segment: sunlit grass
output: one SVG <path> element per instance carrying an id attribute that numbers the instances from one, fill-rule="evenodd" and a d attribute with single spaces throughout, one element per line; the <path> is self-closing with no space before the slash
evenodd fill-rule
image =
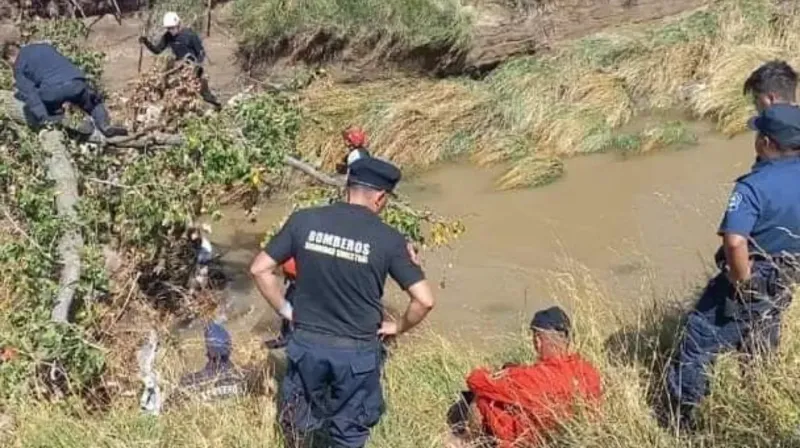
<path id="1" fill-rule="evenodd" d="M 548 446 L 569 447 L 710 447 L 797 446 L 800 397 L 800 326 L 797 306 L 786 315 L 782 346 L 773 362 L 743 371 L 734 354 L 724 355 L 713 372 L 712 393 L 702 407 L 700 429 L 694 435 L 678 434 L 660 428 L 653 416 L 651 401 L 663 388 L 662 369 L 680 335 L 683 306 L 671 299 L 646 298 L 621 310 L 608 305 L 614 302 L 583 268 L 573 267 L 553 275 L 554 298 L 571 311 L 575 329 L 575 349 L 597 366 L 602 373 L 605 398 L 599 417 L 570 420 Z M 23 447 L 163 447 L 229 446 L 246 447 L 279 446 L 281 435 L 275 424 L 277 412 L 274 397 L 276 382 L 270 375 L 266 379 L 268 395 L 213 405 L 189 404 L 170 409 L 158 417 L 142 416 L 136 408 L 136 396 L 120 400 L 109 413 L 90 415 L 79 406 L 36 404 L 23 404 L 8 410 L 15 423 L 12 430 L 0 428 L 0 437 L 5 437 L 4 446 Z M 475 366 L 499 366 L 507 361 L 530 362 L 532 358 L 528 333 L 507 336 L 496 350 L 480 351 L 423 330 L 401 340 L 388 361 L 384 379 L 387 413 L 374 431 L 369 446 L 381 448 L 400 447 L 439 447 L 447 432 L 445 411 L 464 387 L 464 377 Z M 235 358 L 242 365 L 269 365 L 268 355 L 245 335 L 233 335 L 239 348 Z M 168 387 L 183 371 L 200 366 L 176 364 L 177 354 L 166 352 L 157 361 Z M 186 349 L 195 352 L 199 363 L 201 346 L 192 344 Z"/>
<path id="2" fill-rule="evenodd" d="M 725 0 L 660 24 L 649 24 L 590 36 L 564 45 L 549 53 L 507 61 L 482 81 L 403 79 L 347 86 L 319 83 L 303 95 L 309 119 L 299 141 L 304 153 L 328 163 L 343 154 L 337 131 L 351 122 L 363 125 L 371 135 L 375 153 L 394 159 L 405 167 L 424 166 L 453 156 L 453 141 L 461 142 L 458 155 L 468 154 L 479 164 L 509 163 L 509 171 L 497 181 L 502 188 L 544 185 L 563 171 L 554 160 L 581 154 L 612 151 L 634 154 L 691 143 L 695 137 L 682 125 L 672 122 L 643 133 L 630 134 L 621 130 L 640 115 L 679 110 L 689 118 L 711 119 L 726 136 L 744 131 L 747 118 L 754 112 L 750 100 L 742 95 L 743 82 L 752 71 L 768 59 L 783 58 L 796 66 L 800 61 L 800 17 L 771 0 Z"/>

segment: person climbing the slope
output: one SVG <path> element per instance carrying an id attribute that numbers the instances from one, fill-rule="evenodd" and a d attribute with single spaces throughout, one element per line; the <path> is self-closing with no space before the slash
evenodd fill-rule
<path id="1" fill-rule="evenodd" d="M 223 107 L 211 91 L 207 80 L 204 76 L 203 64 L 206 58 L 204 46 L 198 34 L 192 30 L 181 25 L 181 20 L 176 12 L 166 12 L 163 18 L 163 26 L 166 30 L 156 45 L 152 44 L 146 36 L 141 36 L 138 41 L 152 53 L 157 55 L 162 53 L 168 46 L 177 60 L 188 60 L 195 64 L 195 74 L 201 83 L 201 97 L 218 111 Z"/>
<path id="2" fill-rule="evenodd" d="M 78 130 L 85 135 L 91 134 L 95 128 L 106 137 L 122 136 L 128 134 L 124 128 L 111 125 L 108 112 L 99 93 L 91 86 L 85 73 L 52 45 L 48 43 L 33 43 L 21 46 L 16 40 L 11 40 L 3 44 L 2 58 L 13 65 L 13 74 L 16 91 L 14 96 L 24 103 L 24 114 L 29 126 L 35 129 L 62 123 L 64 118 L 64 104 L 73 104 L 89 115 Z"/>
<path id="3" fill-rule="evenodd" d="M 356 161 L 363 158 L 370 157 L 370 153 L 367 147 L 368 142 L 366 133 L 359 127 L 351 126 L 342 131 L 342 136 L 345 144 L 346 152 L 342 160 L 337 166 L 337 173 L 343 175 L 347 174 L 350 166 Z"/>
<path id="4" fill-rule="evenodd" d="M 453 430 L 448 443 L 448 448 L 472 447 L 474 443 L 487 443 L 502 448 L 539 445 L 558 428 L 559 424 L 572 416 L 574 407 L 578 404 L 584 404 L 592 408 L 598 406 L 602 398 L 601 377 L 597 370 L 587 361 L 570 349 L 571 324 L 567 314 L 558 306 L 536 312 L 530 324 L 534 351 L 538 354 L 538 361 L 531 365 L 506 364 L 500 371 L 494 373 L 485 368 L 476 369 L 469 374 L 466 380 L 469 391 L 463 393 L 461 400 L 451 407 L 448 418 Z"/>

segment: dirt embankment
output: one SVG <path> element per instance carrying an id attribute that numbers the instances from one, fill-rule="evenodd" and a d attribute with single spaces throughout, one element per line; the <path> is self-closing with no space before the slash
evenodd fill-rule
<path id="1" fill-rule="evenodd" d="M 212 62 L 209 68 L 213 87 L 229 90 L 246 79 L 266 79 L 280 76 L 286 69 L 299 66 L 326 67 L 338 80 L 355 81 L 384 77 L 397 70 L 433 76 L 478 75 L 484 74 L 511 57 L 539 52 L 562 40 L 582 36 L 609 27 L 653 20 L 702 6 L 711 0 L 519 0 L 512 2 L 497 0 L 471 7 L 474 21 L 471 43 L 463 49 L 446 42 L 409 47 L 393 37 L 378 34 L 355 37 L 324 29 L 286 37 L 248 51 L 238 46 L 230 25 L 228 7 L 217 8 L 214 13 L 212 37 L 204 39 Z M 93 22 L 90 45 L 107 52 L 109 68 L 106 73 L 111 88 L 120 87 L 135 77 L 139 51 L 135 39 L 141 29 L 141 19 L 131 13 L 146 4 L 147 0 L 115 0 L 125 16 L 121 27 L 109 16 L 98 22 L 94 18 L 86 21 Z M 5 5 L 6 10 L 17 8 L 21 2 L 39 9 L 42 15 L 72 15 L 73 0 L 13 0 Z M 87 15 L 112 14 L 116 8 L 111 0 L 74 0 Z M 12 14 L 0 14 L 0 17 L 13 18 Z M 214 0 L 215 4 L 229 3 L 223 0 Z"/>
<path id="2" fill-rule="evenodd" d="M 0 17 L 16 19 L 24 15 L 36 16 L 45 18 L 93 16 L 104 14 L 130 13 L 139 9 L 146 4 L 146 0 L 6 0 L 0 7 Z"/>
<path id="3" fill-rule="evenodd" d="M 605 28 L 659 19 L 709 4 L 708 0 L 557 0 L 522 0 L 523 9 L 512 10 L 495 5 L 487 7 L 478 16 L 474 41 L 469 51 L 464 57 L 462 71 L 487 71 L 510 57 L 533 53 L 548 48 L 551 44 L 565 39 L 581 37 Z"/>
<path id="4" fill-rule="evenodd" d="M 0 18 L 9 18 L 16 19 L 23 15 L 36 16 L 45 18 L 66 17 L 89 17 L 107 14 L 120 15 L 132 13 L 147 8 L 148 3 L 153 3 L 153 0 L 4 0 L 0 5 Z M 227 2 L 229 0 L 211 0 L 213 6 Z"/>
<path id="5" fill-rule="evenodd" d="M 299 63 L 332 66 L 347 74 L 368 78 L 387 69 L 396 69 L 438 76 L 486 73 L 508 58 L 544 51 L 557 41 L 583 36 L 602 29 L 629 23 L 638 23 L 670 16 L 708 4 L 710 0 L 518 0 L 513 8 L 508 2 L 488 3 L 471 7 L 475 21 L 471 42 L 466 48 L 457 48 L 446 42 L 429 44 L 408 48 L 391 36 L 376 34 L 356 38 L 326 29 L 320 29 L 301 35 L 289 36 L 259 47 L 254 51 L 239 50 L 237 56 L 244 69 L 260 77 Z"/>

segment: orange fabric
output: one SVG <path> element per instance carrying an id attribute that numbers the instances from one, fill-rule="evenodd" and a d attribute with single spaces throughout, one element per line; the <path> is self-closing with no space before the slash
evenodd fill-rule
<path id="1" fill-rule="evenodd" d="M 540 444 L 543 434 L 556 428 L 559 422 L 571 416 L 576 399 L 581 399 L 592 405 L 599 404 L 602 395 L 600 375 L 593 366 L 575 354 L 541 360 L 534 365 L 509 367 L 495 375 L 483 368 L 474 370 L 467 378 L 468 387 L 475 395 L 476 404 L 483 420 L 484 428 L 498 440 L 498 448 L 510 448 L 518 442 Z"/>
<path id="2" fill-rule="evenodd" d="M 285 275 L 290 278 L 294 280 L 297 276 L 296 265 L 294 258 L 291 258 L 282 265 L 282 269 Z"/>

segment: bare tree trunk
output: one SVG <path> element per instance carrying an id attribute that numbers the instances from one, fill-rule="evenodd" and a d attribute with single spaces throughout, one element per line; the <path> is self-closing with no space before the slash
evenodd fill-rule
<path id="1" fill-rule="evenodd" d="M 69 313 L 80 278 L 81 270 L 81 252 L 84 244 L 82 236 L 77 226 L 77 216 L 76 207 L 79 200 L 76 171 L 71 158 L 63 142 L 64 134 L 59 130 L 48 130 L 41 133 L 39 139 L 44 150 L 50 154 L 47 167 L 49 177 L 55 181 L 56 189 L 56 209 L 59 217 L 65 220 L 66 228 L 59 241 L 58 252 L 62 267 L 60 275 L 59 286 L 56 302 L 51 315 L 52 320 L 58 322 L 69 322 Z"/>
<path id="2" fill-rule="evenodd" d="M 59 261 L 62 266 L 56 302 L 51 315 L 52 320 L 58 322 L 68 322 L 70 309 L 80 277 L 81 269 L 81 261 L 80 257 L 83 247 L 83 239 L 76 225 L 77 212 L 76 207 L 79 199 L 77 174 L 71 157 L 64 143 L 64 133 L 58 129 L 41 131 L 39 138 L 42 147 L 50 155 L 47 164 L 48 176 L 56 182 L 56 209 L 59 217 L 66 221 L 66 229 L 60 239 L 58 246 Z M 22 103 L 16 100 L 11 92 L 0 90 L 0 109 L 11 119 L 21 124 L 25 123 Z"/>

